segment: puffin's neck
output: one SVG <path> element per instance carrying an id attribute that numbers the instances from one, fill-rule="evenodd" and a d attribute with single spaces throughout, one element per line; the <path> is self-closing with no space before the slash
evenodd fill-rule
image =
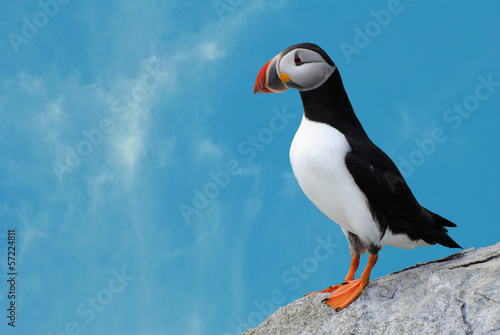
<path id="1" fill-rule="evenodd" d="M 310 120 L 327 124 L 337 129 L 345 135 L 351 136 L 357 138 L 367 136 L 361 124 L 355 114 L 343 85 L 338 69 L 336 69 L 325 83 L 315 89 L 307 91 L 300 91 L 300 93 L 304 108 L 304 115 Z"/>

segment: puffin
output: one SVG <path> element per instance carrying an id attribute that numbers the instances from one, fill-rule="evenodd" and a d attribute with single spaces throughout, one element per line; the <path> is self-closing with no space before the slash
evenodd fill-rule
<path id="1" fill-rule="evenodd" d="M 386 245 L 404 249 L 438 244 L 451 248 L 461 248 L 447 233 L 447 227 L 457 227 L 453 223 L 419 204 L 396 165 L 385 153 L 370 140 L 354 111 L 344 87 L 338 68 L 325 51 L 315 44 L 302 43 L 290 46 L 266 63 L 258 73 L 253 93 L 280 93 L 292 88 L 298 90 L 303 104 L 304 113 L 299 127 L 293 139 L 289 153 L 292 170 L 299 185 L 305 194 L 320 211 L 340 226 L 348 241 L 350 253 L 352 257 L 350 267 L 344 282 L 310 294 L 330 292 L 329 297 L 323 301 L 337 312 L 350 304 L 363 290 L 369 281 L 371 271 L 378 260 L 378 252 Z M 369 253 L 368 262 L 359 279 L 354 279 L 361 255 Z"/>

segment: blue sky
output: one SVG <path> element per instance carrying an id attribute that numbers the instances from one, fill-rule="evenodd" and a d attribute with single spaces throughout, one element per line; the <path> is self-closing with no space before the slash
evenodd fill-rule
<path id="1" fill-rule="evenodd" d="M 421 204 L 458 224 L 449 234 L 465 248 L 487 246 L 499 241 L 500 181 L 497 175 L 499 161 L 500 82 L 499 3 L 493 2 L 426 3 L 408 0 L 334 4 L 312 1 L 90 1 L 45 0 L 2 3 L 0 86 L 0 254 L 0 287 L 1 333 L 9 334 L 234 334 L 255 326 L 276 309 L 306 294 L 343 281 L 350 261 L 347 242 L 340 229 L 313 206 L 298 187 L 289 165 L 288 150 L 302 115 L 300 96 L 293 89 L 281 94 L 253 95 L 253 86 L 260 67 L 291 43 L 312 42 L 321 46 L 337 64 L 355 111 L 373 141 L 395 160 Z M 434 246 L 408 251 L 385 247 L 372 274 L 372 279 L 420 262 L 447 256 L 457 250 Z M 8 299 L 7 230 L 16 231 L 16 299 Z M 6 310 L 12 300 L 16 305 L 16 329 L 7 325 Z"/>

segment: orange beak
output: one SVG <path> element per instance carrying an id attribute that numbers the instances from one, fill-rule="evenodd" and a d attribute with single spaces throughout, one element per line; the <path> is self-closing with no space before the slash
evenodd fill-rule
<path id="1" fill-rule="evenodd" d="M 254 88 L 254 93 L 280 93 L 286 91 L 287 89 L 283 82 L 280 78 L 277 69 L 276 65 L 280 55 L 278 55 L 264 65 L 259 72 L 256 81 Z"/>

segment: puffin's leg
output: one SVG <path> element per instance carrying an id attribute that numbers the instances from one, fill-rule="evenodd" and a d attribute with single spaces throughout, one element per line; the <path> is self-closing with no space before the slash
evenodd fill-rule
<path id="1" fill-rule="evenodd" d="M 360 256 L 358 255 L 354 255 L 356 256 L 352 256 L 350 269 L 349 270 L 347 275 L 345 279 L 345 283 L 346 282 L 354 280 L 355 276 L 355 272 L 356 272 L 359 266 Z"/>
<path id="2" fill-rule="evenodd" d="M 358 268 L 360 259 L 360 255 L 354 255 L 356 256 L 352 256 L 350 269 L 349 270 L 347 275 L 345 279 L 345 283 L 346 282 L 354 280 L 355 273 Z M 333 285 L 324 290 L 316 292 L 312 292 L 306 295 L 310 295 L 320 293 L 325 293 L 334 291 L 340 287 L 342 285 Z"/>
<path id="3" fill-rule="evenodd" d="M 372 269 L 376 263 L 378 258 L 378 253 L 370 253 L 368 263 L 360 279 L 350 281 L 345 284 L 341 285 L 338 289 L 333 292 L 328 299 L 324 299 L 326 303 L 337 311 L 341 310 L 350 304 L 362 291 L 369 281 L 370 275 Z"/>

